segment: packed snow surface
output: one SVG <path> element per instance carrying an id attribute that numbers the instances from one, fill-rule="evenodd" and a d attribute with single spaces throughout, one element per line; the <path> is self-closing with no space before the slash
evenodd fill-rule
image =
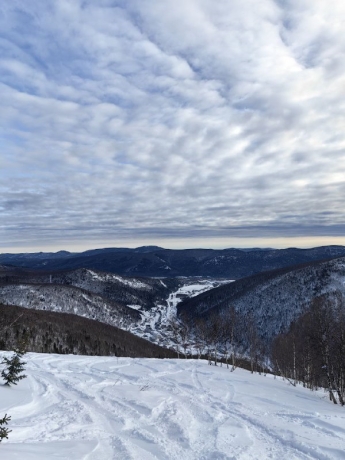
<path id="1" fill-rule="evenodd" d="M 5 460 L 37 460 L 58 459 L 77 460 L 176 459 L 180 460 L 259 459 L 345 459 L 345 409 L 331 404 L 323 391 L 313 392 L 301 387 L 294 387 L 282 380 L 272 376 L 254 375 L 239 369 L 232 373 L 224 367 L 209 366 L 206 361 L 182 360 L 135 359 L 110 357 L 90 357 L 35 354 L 31 353 L 26 356 L 28 378 L 23 380 L 15 387 L 0 386 L 0 417 L 6 413 L 11 416 L 9 440 L 4 440 L 0 445 L 0 459 Z"/>

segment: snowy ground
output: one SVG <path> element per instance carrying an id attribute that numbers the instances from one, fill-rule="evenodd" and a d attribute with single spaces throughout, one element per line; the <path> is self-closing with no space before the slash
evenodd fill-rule
<path id="1" fill-rule="evenodd" d="M 29 353 L 27 357 L 27 378 L 16 387 L 0 387 L 0 417 L 7 413 L 12 416 L 10 438 L 0 444 L 0 459 L 5 460 L 37 460 L 58 459 L 77 460 L 176 459 L 180 460 L 259 459 L 345 459 L 345 409 L 329 403 L 323 392 L 311 392 L 300 387 L 296 388 L 281 380 L 257 375 L 238 369 L 233 374 L 224 368 L 209 366 L 204 361 L 166 360 L 50 355 Z"/>
<path id="2" fill-rule="evenodd" d="M 158 305 L 153 307 L 149 310 L 146 310 L 137 305 L 127 305 L 141 312 L 142 318 L 140 323 L 130 327 L 129 331 L 136 335 L 159 345 L 170 348 L 176 348 L 169 325 L 169 321 L 176 318 L 176 307 L 184 298 L 193 297 L 223 284 L 232 282 L 233 280 L 199 278 L 185 278 L 185 284 L 176 291 L 170 294 L 165 305 Z"/>

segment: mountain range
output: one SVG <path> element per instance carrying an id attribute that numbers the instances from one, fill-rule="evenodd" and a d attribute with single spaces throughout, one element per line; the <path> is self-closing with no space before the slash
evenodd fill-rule
<path id="1" fill-rule="evenodd" d="M 178 250 L 166 249 L 155 246 L 145 246 L 134 249 L 126 248 L 110 248 L 89 250 L 81 253 L 72 253 L 65 251 L 60 251 L 56 253 L 48 253 L 0 254 L 0 264 L 45 271 L 72 270 L 79 268 L 84 268 L 119 274 L 132 277 L 140 276 L 151 277 L 205 276 L 232 279 L 238 279 L 262 272 L 309 262 L 345 256 L 345 246 L 327 246 L 308 249 L 289 248 L 285 249 L 261 249 L 257 248 L 247 249 L 236 249 L 232 248 L 220 250 L 208 249 L 188 249 Z"/>

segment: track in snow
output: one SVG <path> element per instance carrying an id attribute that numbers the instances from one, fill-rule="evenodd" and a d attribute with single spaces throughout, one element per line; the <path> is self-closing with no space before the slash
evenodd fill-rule
<path id="1" fill-rule="evenodd" d="M 81 460 L 174 459 L 179 460 L 246 459 L 345 459 L 345 409 L 329 404 L 323 392 L 311 392 L 302 388 L 295 388 L 280 379 L 255 375 L 239 369 L 232 373 L 225 368 L 209 366 L 203 361 L 167 360 L 91 357 L 29 354 L 27 369 L 29 377 L 14 388 L 0 387 L 0 414 L 7 412 L 12 416 L 10 440 L 0 444 L 1 458 L 8 460 L 23 458 L 27 460 L 66 459 Z"/>

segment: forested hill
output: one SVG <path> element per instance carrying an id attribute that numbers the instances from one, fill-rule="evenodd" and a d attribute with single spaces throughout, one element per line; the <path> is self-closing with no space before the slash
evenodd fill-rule
<path id="1" fill-rule="evenodd" d="M 181 283 L 179 280 L 170 278 L 163 281 L 158 279 L 137 277 L 126 277 L 100 271 L 85 269 L 80 269 L 65 271 L 51 272 L 40 270 L 16 269 L 12 270 L 3 268 L 0 272 L 0 301 L 2 291 L 4 286 L 23 284 L 27 285 L 31 284 L 40 285 L 72 286 L 103 297 L 109 301 L 117 303 L 125 307 L 128 305 L 139 305 L 145 308 L 149 308 L 157 302 L 163 303 L 168 297 L 171 291 L 177 289 Z"/>
<path id="2" fill-rule="evenodd" d="M 152 246 L 133 249 L 123 248 L 111 248 L 91 250 L 80 253 L 70 253 L 66 251 L 60 251 L 56 253 L 0 254 L 0 264 L 44 270 L 70 270 L 80 268 L 85 268 L 115 273 L 131 276 L 172 277 L 181 276 L 199 276 L 222 277 L 236 279 L 246 277 L 261 272 L 313 261 L 345 256 L 345 246 L 327 246 L 310 249 L 291 248 L 278 250 L 274 249 L 227 249 L 221 250 L 201 249 L 171 250 Z"/>
<path id="3" fill-rule="evenodd" d="M 200 318 L 208 318 L 214 314 L 224 314 L 233 306 L 241 316 L 244 327 L 250 317 L 254 321 L 261 337 L 269 341 L 278 334 L 287 330 L 292 322 L 308 308 L 312 299 L 323 294 L 339 291 L 345 295 L 345 257 L 330 261 L 322 262 L 264 273 L 245 278 L 216 288 L 192 298 L 184 300 L 177 307 L 179 315 L 185 315 L 194 320 Z"/>
<path id="4" fill-rule="evenodd" d="M 2 333 L 0 339 L 0 350 L 10 350 L 18 346 L 21 342 L 25 342 L 27 351 L 50 353 L 124 356 L 128 357 L 173 358 L 177 355 L 171 350 L 160 347 L 130 333 L 113 326 L 71 314 L 48 311 L 35 310 L 14 306 L 0 305 L 1 314 L 0 319 L 0 329 Z"/>

